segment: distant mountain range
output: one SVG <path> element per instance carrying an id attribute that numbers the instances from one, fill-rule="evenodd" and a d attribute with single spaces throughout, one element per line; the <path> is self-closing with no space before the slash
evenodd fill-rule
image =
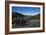
<path id="1" fill-rule="evenodd" d="M 40 14 L 34 16 L 26 15 L 16 12 L 12 12 L 12 17 L 17 17 L 29 19 L 39 19 L 40 15 Z"/>
<path id="2" fill-rule="evenodd" d="M 15 17 L 24 17 L 25 15 L 15 12 L 12 12 L 12 16 Z"/>

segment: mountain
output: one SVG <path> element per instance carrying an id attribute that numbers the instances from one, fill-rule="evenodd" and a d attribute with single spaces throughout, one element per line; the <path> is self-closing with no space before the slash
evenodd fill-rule
<path id="1" fill-rule="evenodd" d="M 12 12 L 12 16 L 15 17 L 24 17 L 26 16 L 22 14 L 17 12 Z"/>
<path id="2" fill-rule="evenodd" d="M 16 17 L 28 19 L 27 20 L 37 19 L 40 19 L 40 14 L 34 16 L 26 15 L 16 12 L 12 12 L 12 18 Z"/>
<path id="3" fill-rule="evenodd" d="M 16 17 L 24 18 L 28 20 L 32 18 L 31 17 L 30 15 L 26 15 L 16 12 L 12 12 L 12 16 L 13 18 Z"/>

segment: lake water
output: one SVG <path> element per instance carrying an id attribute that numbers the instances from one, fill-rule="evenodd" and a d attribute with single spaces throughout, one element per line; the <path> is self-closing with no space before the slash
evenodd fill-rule
<path id="1" fill-rule="evenodd" d="M 35 27 L 40 27 L 40 20 L 32 20 L 28 21 L 26 23 L 22 24 L 16 24 L 16 28 L 24 28 Z M 15 24 L 13 24 L 13 28 L 15 28 Z"/>

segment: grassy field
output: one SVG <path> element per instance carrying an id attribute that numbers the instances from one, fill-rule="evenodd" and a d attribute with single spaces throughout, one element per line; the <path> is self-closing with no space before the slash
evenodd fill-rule
<path id="1" fill-rule="evenodd" d="M 40 19 L 40 15 L 35 15 L 37 16 L 32 16 L 32 19 Z"/>

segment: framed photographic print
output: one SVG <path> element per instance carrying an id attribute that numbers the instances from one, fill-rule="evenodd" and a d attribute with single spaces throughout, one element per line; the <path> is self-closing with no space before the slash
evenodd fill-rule
<path id="1" fill-rule="evenodd" d="M 6 1 L 5 4 L 6 2 L 5 7 L 5 31 L 6 33 L 4 34 L 12 34 L 25 33 L 31 33 L 35 32 L 33 33 L 38 32 L 44 32 L 44 23 L 45 19 L 44 21 L 44 15 L 45 13 L 44 12 L 45 8 L 44 3 L 36 2 L 26 2 L 14 1 Z"/>

